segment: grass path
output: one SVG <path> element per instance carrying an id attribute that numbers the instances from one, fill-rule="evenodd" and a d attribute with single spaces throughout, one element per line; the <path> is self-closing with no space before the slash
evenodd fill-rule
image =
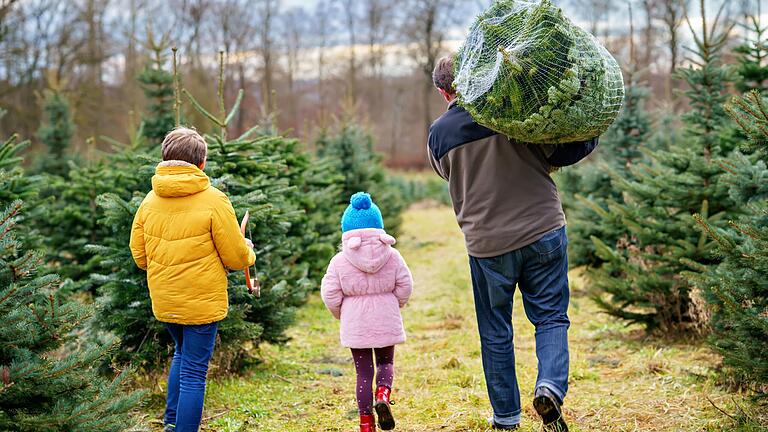
<path id="1" fill-rule="evenodd" d="M 405 231 L 397 244 L 412 269 L 416 283 L 414 294 L 403 314 L 410 340 L 396 350 L 395 412 L 399 431 L 486 431 L 490 410 L 483 378 L 467 261 L 462 239 L 449 208 L 411 209 L 405 216 Z M 564 410 L 575 431 L 676 431 L 761 430 L 757 427 L 737 429 L 734 422 L 714 408 L 710 400 L 729 413 L 739 412 L 739 406 L 753 414 L 759 412 L 740 396 L 728 394 L 714 384 L 713 368 L 718 358 L 704 346 L 643 339 L 641 333 L 600 314 L 592 302 L 579 294 L 581 280 L 573 278 L 572 325 L 570 333 L 572 370 L 571 387 Z M 205 416 L 209 417 L 204 430 L 227 431 L 355 431 L 357 422 L 353 390 L 354 372 L 348 351 L 338 344 L 338 323 L 327 313 L 317 295 L 299 313 L 297 325 L 289 332 L 293 340 L 284 347 L 265 346 L 262 350 L 265 362 L 242 377 L 213 380 L 209 387 Z M 524 403 L 523 432 L 540 430 L 530 403 L 536 374 L 533 329 L 524 316 L 518 293 L 514 315 L 518 371 Z"/>

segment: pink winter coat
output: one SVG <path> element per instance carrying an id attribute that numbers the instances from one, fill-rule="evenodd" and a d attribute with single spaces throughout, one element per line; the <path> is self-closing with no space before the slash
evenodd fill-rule
<path id="1" fill-rule="evenodd" d="M 342 345 L 349 348 L 381 348 L 403 343 L 406 338 L 400 310 L 408 301 L 412 291 L 412 277 L 410 271 L 399 252 L 391 246 L 397 241 L 382 229 L 361 229 L 344 232 L 342 252 L 338 253 L 331 261 L 322 282 L 321 294 L 325 305 L 336 318 L 341 320 L 340 336 Z"/>

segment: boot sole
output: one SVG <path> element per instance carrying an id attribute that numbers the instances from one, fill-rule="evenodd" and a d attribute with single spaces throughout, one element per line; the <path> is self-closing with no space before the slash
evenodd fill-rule
<path id="1" fill-rule="evenodd" d="M 543 396 L 539 396 L 534 399 L 533 404 L 534 408 L 541 418 L 544 424 L 546 430 L 552 430 L 553 427 L 556 432 L 568 432 L 568 427 L 564 420 L 560 411 L 555 404 L 549 397 Z"/>
<path id="2" fill-rule="evenodd" d="M 390 405 L 384 402 L 377 402 L 374 407 L 376 411 L 380 428 L 383 430 L 393 430 L 395 427 L 395 421 L 391 411 Z"/>

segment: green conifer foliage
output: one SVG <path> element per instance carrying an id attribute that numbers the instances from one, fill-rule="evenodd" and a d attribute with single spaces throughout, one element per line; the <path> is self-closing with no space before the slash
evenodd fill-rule
<path id="1" fill-rule="evenodd" d="M 65 291 L 83 291 L 95 294 L 95 286 L 89 275 L 96 272 L 103 257 L 88 250 L 87 245 L 96 243 L 112 234 L 110 228 L 99 223 L 104 216 L 103 210 L 98 204 L 98 197 L 105 193 L 112 193 L 128 201 L 135 191 L 149 189 L 151 175 L 141 169 L 145 165 L 151 165 L 159 153 L 159 147 L 150 150 L 143 135 L 143 124 L 129 133 L 129 143 L 122 143 L 106 137 L 101 138 L 112 144 L 112 153 L 105 153 L 98 159 L 90 161 L 83 160 L 72 162 L 68 180 L 59 176 L 46 176 L 46 195 L 51 197 L 45 204 L 43 213 L 38 217 L 35 225 L 43 235 L 42 240 L 54 271 L 67 281 Z"/>
<path id="2" fill-rule="evenodd" d="M 402 222 L 401 214 L 406 204 L 405 200 L 398 192 L 397 185 L 392 183 L 381 164 L 381 157 L 373 151 L 373 137 L 359 126 L 349 121 L 344 121 L 336 135 L 322 134 L 316 143 L 317 156 L 328 163 L 335 174 L 341 177 L 340 190 L 336 200 L 342 211 L 348 205 L 351 195 L 360 191 L 365 191 L 370 193 L 382 212 L 386 230 L 391 234 L 396 236 Z M 340 230 L 341 211 L 338 215 L 337 226 Z"/>
<path id="3" fill-rule="evenodd" d="M 680 71 L 679 76 L 689 85 L 685 93 L 692 109 L 684 115 L 686 130 L 685 139 L 672 143 L 669 150 L 650 152 L 649 161 L 629 167 L 627 178 L 613 174 L 611 183 L 622 199 L 607 199 L 608 216 L 599 222 L 607 225 L 602 232 L 622 232 L 618 241 L 593 237 L 597 255 L 606 263 L 589 273 L 596 291 L 594 298 L 608 313 L 631 322 L 641 323 L 649 329 L 671 330 L 675 329 L 700 328 L 705 325 L 705 313 L 692 296 L 693 286 L 681 274 L 686 268 L 681 262 L 712 264 L 719 260 L 712 252 L 713 244 L 705 235 L 692 228 L 692 215 L 698 213 L 713 226 L 721 226 L 732 214 L 734 206 L 727 189 L 719 180 L 723 171 L 715 161 L 731 152 L 736 143 L 721 138 L 730 123 L 721 105 L 726 99 L 726 88 L 731 77 L 721 61 L 721 54 L 732 26 L 721 25 L 721 13 L 711 24 L 706 18 L 704 0 L 700 4 L 704 28 L 695 34 L 696 47 L 691 66 Z"/>
<path id="4" fill-rule="evenodd" d="M 227 125 L 235 117 L 243 96 L 241 91 L 232 109 L 226 110 L 223 99 L 223 80 L 219 86 L 219 115 L 213 114 L 185 91 L 191 105 L 212 123 L 218 133 L 205 135 L 208 146 L 207 172 L 213 185 L 228 194 L 240 218 L 248 210 L 251 216 L 247 234 L 252 237 L 257 254 L 256 269 L 263 289 L 260 299 L 248 294 L 242 272 L 230 273 L 229 299 L 230 305 L 228 316 L 220 325 L 220 342 L 215 361 L 223 365 L 225 370 L 236 371 L 243 362 L 252 358 L 260 341 L 281 342 L 285 340 L 284 330 L 292 323 L 296 307 L 304 303 L 307 292 L 319 285 L 319 279 L 336 247 L 336 223 L 330 228 L 329 196 L 335 196 L 335 178 L 324 164 L 313 162 L 297 140 L 262 134 L 257 126 L 234 138 L 227 136 Z M 102 257 L 103 272 L 93 278 L 99 287 L 101 317 L 97 322 L 98 329 L 121 336 L 122 342 L 117 359 L 149 369 L 167 364 L 170 352 L 170 341 L 162 325 L 153 318 L 145 273 L 136 268 L 127 246 L 133 217 L 149 186 L 135 188 L 133 196 L 127 198 L 114 193 L 102 195 L 98 202 L 106 215 L 101 222 L 110 232 L 90 251 Z M 118 170 L 130 169 L 149 180 L 158 157 L 154 162 L 130 165 L 128 160 L 111 164 Z"/>
<path id="5" fill-rule="evenodd" d="M 170 37 L 168 33 L 163 34 L 158 40 L 150 27 L 147 31 L 147 39 L 144 46 L 150 53 L 149 61 L 137 78 L 148 101 L 147 113 L 143 115 L 144 128 L 142 133 L 150 145 L 159 145 L 169 131 L 173 129 L 176 124 L 174 105 L 174 76 L 164 68 L 168 60 L 167 55 Z"/>
<path id="6" fill-rule="evenodd" d="M 18 199 L 27 200 L 36 197 L 38 194 L 37 178 L 33 177 L 25 176 L 21 164 L 23 159 L 19 154 L 31 144 L 28 140 L 21 140 L 17 133 L 10 137 L 1 141 L 0 142 L 0 202 L 8 203 Z M 6 110 L 0 109 L 0 119 L 6 114 Z"/>
<path id="7" fill-rule="evenodd" d="M 602 262 L 596 255 L 591 237 L 595 236 L 610 244 L 615 244 L 621 233 L 612 229 L 611 225 L 595 223 L 601 219 L 610 217 L 606 203 L 607 199 L 620 200 L 621 192 L 611 186 L 611 175 L 622 177 L 627 176 L 629 167 L 643 157 L 640 149 L 644 148 L 651 133 L 651 124 L 649 115 L 645 109 L 645 102 L 649 95 L 649 88 L 632 81 L 626 88 L 625 104 L 617 120 L 600 140 L 600 146 L 594 159 L 581 164 L 574 168 L 564 170 L 558 174 L 558 181 L 564 201 L 569 224 L 569 242 L 571 266 L 596 266 Z"/>
<path id="8" fill-rule="evenodd" d="M 761 22 L 760 3 L 758 0 L 758 13 L 747 17 L 746 23 L 741 25 L 747 33 L 747 38 L 742 45 L 738 46 L 735 50 L 740 56 L 737 69 L 738 79 L 736 83 L 736 88 L 741 92 L 747 92 L 751 90 L 768 91 L 768 26 L 764 26 Z"/>
<path id="9" fill-rule="evenodd" d="M 721 182 L 730 186 L 731 198 L 747 213 L 726 227 L 719 227 L 697 215 L 696 221 L 717 243 L 722 262 L 717 265 L 704 266 L 692 266 L 703 273 L 692 275 L 693 282 L 703 286 L 708 299 L 713 304 L 711 321 L 712 335 L 709 342 L 722 354 L 728 373 L 739 382 L 765 393 L 768 382 L 768 339 L 768 101 L 755 90 L 744 97 L 736 97 L 727 107 L 728 111 L 756 147 L 757 162 L 738 153 L 723 164 L 727 171 Z"/>
<path id="10" fill-rule="evenodd" d="M 68 153 L 75 130 L 75 126 L 72 120 L 69 103 L 60 90 L 54 87 L 45 91 L 43 110 L 45 122 L 38 130 L 37 135 L 47 148 L 41 156 L 41 160 L 38 168 L 42 173 L 67 177 L 69 169 L 68 161 L 71 157 Z"/>
<path id="11" fill-rule="evenodd" d="M 21 201 L 9 202 L 3 199 L 0 203 L 3 209 L 0 213 L 0 313 L 4 320 L 0 337 L 0 431 L 49 431 L 54 432 L 123 431 L 132 425 L 130 412 L 138 403 L 141 393 L 124 394 L 123 384 L 126 378 L 125 373 L 110 381 L 102 378 L 94 366 L 109 355 L 112 345 L 96 344 L 82 349 L 71 343 L 74 333 L 93 313 L 92 308 L 75 302 L 62 301 L 58 292 L 60 283 L 56 275 L 41 275 L 42 254 L 24 251 L 15 234 L 22 207 Z M 9 181 L 9 171 L 0 171 L 0 182 Z"/>

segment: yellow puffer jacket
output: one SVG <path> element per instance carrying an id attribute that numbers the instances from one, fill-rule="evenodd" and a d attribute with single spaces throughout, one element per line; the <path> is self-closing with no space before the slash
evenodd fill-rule
<path id="1" fill-rule="evenodd" d="M 227 282 L 227 269 L 239 270 L 255 263 L 255 254 L 244 242 L 233 207 L 226 195 L 212 186 L 206 174 L 197 167 L 182 161 L 166 161 L 159 164 L 152 179 L 153 190 L 148 193 L 138 210 L 133 221 L 130 244 L 131 251 L 136 264 L 146 271 L 154 316 L 161 322 L 191 325 L 205 324 L 219 321 L 226 317 L 228 309 Z"/>

